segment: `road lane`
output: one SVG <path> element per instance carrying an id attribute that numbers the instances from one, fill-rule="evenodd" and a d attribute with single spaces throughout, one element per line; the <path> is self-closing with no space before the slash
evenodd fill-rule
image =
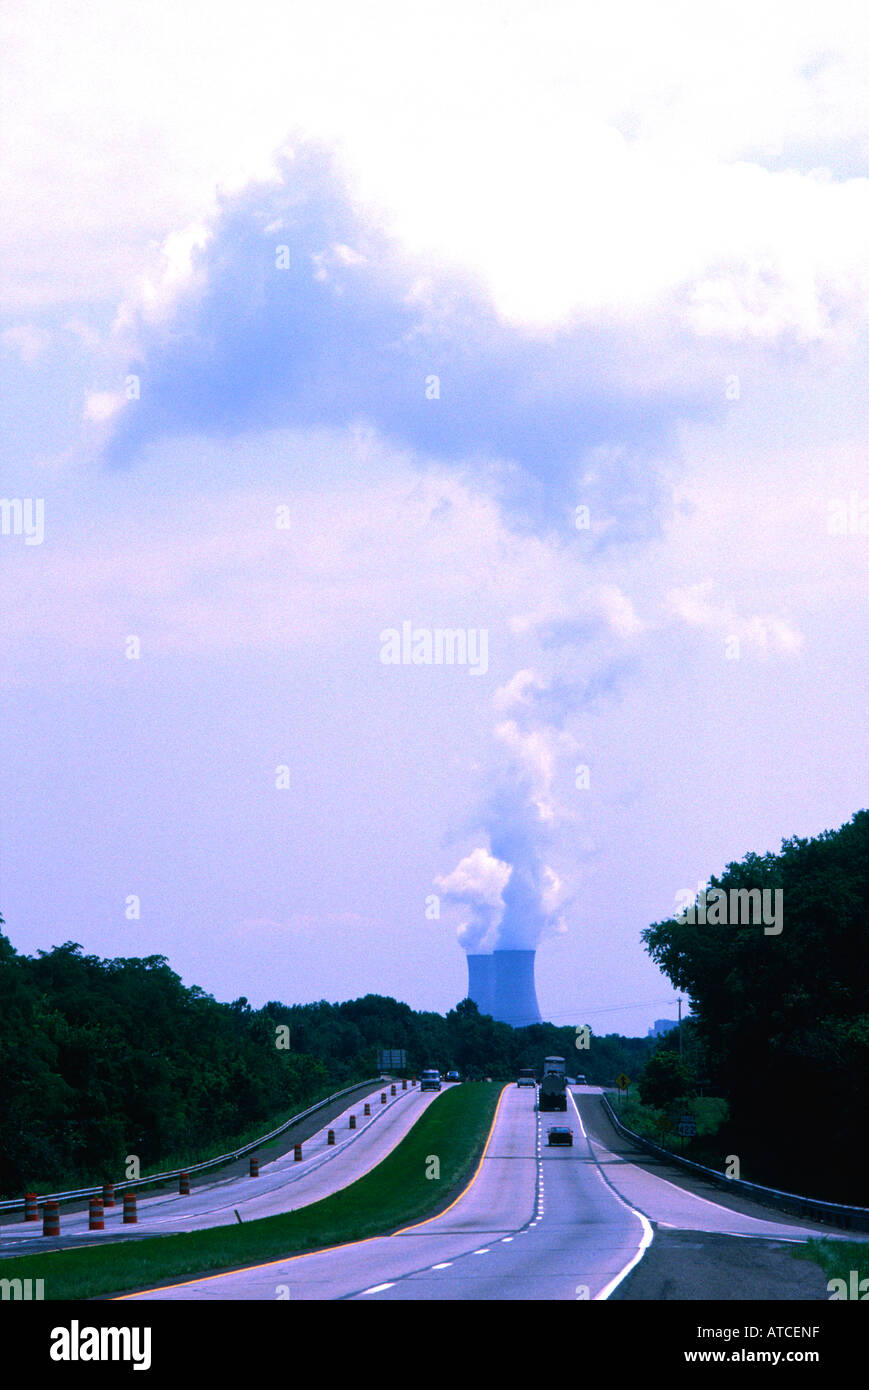
<path id="1" fill-rule="evenodd" d="M 346 1299 L 572 1299 L 599 1296 L 635 1256 L 648 1228 L 603 1181 L 588 1145 L 579 1134 L 575 1149 L 550 1149 L 541 1145 L 541 1132 L 561 1117 L 535 1113 L 536 1092 L 508 1085 L 503 1092 L 486 1150 L 472 1184 L 449 1209 L 434 1218 L 398 1233 L 329 1250 L 135 1295 L 135 1299 L 268 1299 L 282 1297 L 297 1300 Z"/>
<path id="2" fill-rule="evenodd" d="M 598 1138 L 587 1136 L 590 1147 L 606 1179 L 623 1199 L 655 1223 L 668 1228 L 737 1236 L 771 1238 L 800 1242 L 811 1236 L 824 1235 L 834 1239 L 866 1238 L 859 1233 L 844 1234 L 816 1223 L 802 1223 L 792 1216 L 766 1216 L 763 1208 L 746 1199 L 742 1205 L 754 1207 L 757 1216 L 722 1204 L 711 1197 L 701 1196 L 679 1184 L 679 1173 L 674 1164 L 666 1177 L 649 1171 L 623 1154 L 614 1153 Z M 582 1111 L 588 1104 L 587 1098 L 602 1094 L 599 1087 L 576 1088 L 572 1097 L 580 1125 Z"/>
<path id="3" fill-rule="evenodd" d="M 244 1222 L 297 1209 L 322 1199 L 354 1182 L 378 1164 L 397 1146 L 438 1093 L 421 1093 L 417 1086 L 392 1098 L 386 1085 L 387 1103 L 382 1106 L 379 1092 L 372 1098 L 370 1119 L 363 1116 L 363 1103 L 358 1100 L 304 1143 L 302 1162 L 294 1162 L 292 1151 L 260 1167 L 260 1176 L 218 1180 L 197 1186 L 188 1197 L 166 1192 L 137 1198 L 138 1225 L 124 1227 L 121 1194 L 114 1209 L 106 1210 L 104 1232 L 89 1232 L 87 1212 L 61 1213 L 61 1240 L 42 1237 L 42 1223 L 17 1223 L 2 1230 L 3 1252 L 20 1254 L 37 1240 L 40 1251 L 67 1245 L 96 1242 L 102 1239 L 197 1230 L 236 1222 L 236 1210 Z M 349 1115 L 356 1114 L 358 1129 L 349 1130 Z M 327 1145 L 328 1129 L 335 1131 L 336 1145 Z"/>

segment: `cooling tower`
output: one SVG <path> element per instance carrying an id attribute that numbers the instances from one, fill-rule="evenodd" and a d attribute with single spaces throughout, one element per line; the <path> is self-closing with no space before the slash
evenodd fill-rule
<path id="1" fill-rule="evenodd" d="M 475 953 L 467 953 L 468 973 L 468 998 L 475 1002 L 481 1014 L 492 1015 L 494 1010 L 494 959 L 491 954 Z"/>
<path id="2" fill-rule="evenodd" d="M 541 1018 L 536 995 L 534 975 L 535 950 L 496 950 L 490 958 L 493 963 L 494 979 L 494 1006 L 492 1012 L 495 1019 L 518 1027 L 540 1022 Z"/>

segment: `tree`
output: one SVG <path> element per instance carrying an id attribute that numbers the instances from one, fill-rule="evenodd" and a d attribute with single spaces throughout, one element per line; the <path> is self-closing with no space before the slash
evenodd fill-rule
<path id="1" fill-rule="evenodd" d="M 656 1107 L 665 1107 L 675 1100 L 693 1093 L 694 1087 L 691 1076 L 675 1052 L 661 1049 L 654 1054 L 648 1061 L 639 1080 L 639 1088 L 642 1103 Z"/>

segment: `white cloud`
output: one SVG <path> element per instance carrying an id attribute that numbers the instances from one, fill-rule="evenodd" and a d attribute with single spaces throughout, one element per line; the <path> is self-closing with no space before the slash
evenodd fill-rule
<path id="1" fill-rule="evenodd" d="M 511 875 L 511 866 L 496 858 L 484 847 L 478 847 L 463 858 L 451 873 L 436 878 L 435 882 L 444 894 L 450 897 L 470 900 L 492 907 L 503 907 L 502 893 Z"/>
<path id="2" fill-rule="evenodd" d="M 615 634 L 622 638 L 631 638 L 643 631 L 644 627 L 636 612 L 632 600 L 620 589 L 613 585 L 604 585 L 600 591 L 600 602 L 609 626 Z"/>
<path id="3" fill-rule="evenodd" d="M 89 392 L 85 399 L 83 414 L 85 420 L 96 423 L 104 423 L 115 418 L 125 405 L 125 397 L 123 393 L 106 391 Z"/>
<path id="4" fill-rule="evenodd" d="M 544 689 L 544 682 L 532 669 L 524 669 L 516 672 L 504 686 L 498 688 L 493 697 L 494 708 L 500 712 L 505 712 L 517 706 L 532 707 L 531 691 Z"/>
<path id="5" fill-rule="evenodd" d="M 664 304 L 697 333 L 766 339 L 785 332 L 806 338 L 832 333 L 842 308 L 862 322 L 869 297 L 864 253 L 869 221 L 869 182 L 837 164 L 837 147 L 864 152 L 869 133 L 869 97 L 862 75 L 869 52 L 869 22 L 848 0 L 788 6 L 786 23 L 759 15 L 755 5 L 735 0 L 724 17 L 670 1 L 650 9 L 642 0 L 596 11 L 555 0 L 542 11 L 517 3 L 447 0 L 436 13 L 386 0 L 364 6 L 333 0 L 308 11 L 267 0 L 252 0 L 242 12 L 229 3 L 137 6 L 126 0 L 65 14 L 41 0 L 3 18 L 7 62 L 3 167 L 7 186 L 28 189 L 27 198 L 7 200 L 6 249 L 15 303 L 130 293 L 133 282 L 148 270 L 156 244 L 212 217 L 217 193 L 268 175 L 288 132 L 296 128 L 339 144 L 358 195 L 381 206 L 408 247 L 462 262 L 487 283 L 503 315 L 543 327 L 571 315 L 624 318 Z M 152 291 L 160 313 L 172 280 Z"/>
<path id="6" fill-rule="evenodd" d="M 30 323 L 17 323 L 2 332 L 2 342 L 8 348 L 17 352 L 26 365 L 34 367 L 51 342 L 51 335 L 45 330 Z"/>

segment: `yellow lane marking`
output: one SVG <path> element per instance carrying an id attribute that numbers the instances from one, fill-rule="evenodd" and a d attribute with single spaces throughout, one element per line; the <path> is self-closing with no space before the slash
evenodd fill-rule
<path id="1" fill-rule="evenodd" d="M 124 1295 L 120 1295 L 109 1301 L 128 1301 L 152 1292 L 164 1292 L 225 1278 L 244 1273 L 286 1264 L 315 1255 L 320 1255 L 365 1244 L 384 1237 L 370 1237 L 360 1241 L 353 1241 L 300 1254 L 211 1275 L 205 1275 L 174 1284 L 153 1286 L 152 1288 Z M 468 1185 L 440 1216 L 445 1215 L 470 1189 L 476 1180 L 486 1156 L 507 1086 L 501 1092 L 484 1150 L 477 1168 Z M 400 1235 L 405 1231 L 416 1230 L 418 1226 L 412 1226 L 393 1234 Z M 439 1218 L 433 1217 L 419 1224 L 420 1226 Z"/>

